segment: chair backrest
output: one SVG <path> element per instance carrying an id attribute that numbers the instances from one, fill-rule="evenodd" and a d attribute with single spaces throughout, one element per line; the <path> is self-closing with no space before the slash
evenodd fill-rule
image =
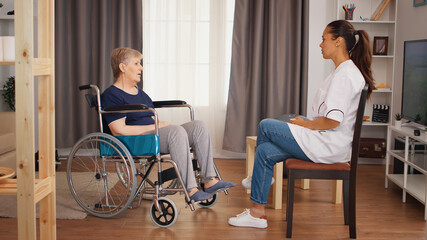
<path id="1" fill-rule="evenodd" d="M 365 84 L 360 97 L 358 108 L 356 116 L 356 120 L 354 128 L 353 140 L 352 142 L 351 165 L 350 175 L 353 180 L 355 181 L 356 172 L 357 168 L 359 153 L 359 148 L 361 131 L 362 125 L 365 106 L 367 97 L 368 89 L 368 84 Z"/>

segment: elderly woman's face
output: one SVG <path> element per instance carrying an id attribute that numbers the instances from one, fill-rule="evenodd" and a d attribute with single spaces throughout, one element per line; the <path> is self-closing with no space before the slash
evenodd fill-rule
<path id="1" fill-rule="evenodd" d="M 134 57 L 129 60 L 129 63 L 123 67 L 124 71 L 123 73 L 125 78 L 136 83 L 138 83 L 140 80 L 141 82 L 141 76 L 143 68 L 141 64 L 141 59 L 139 58 Z"/>

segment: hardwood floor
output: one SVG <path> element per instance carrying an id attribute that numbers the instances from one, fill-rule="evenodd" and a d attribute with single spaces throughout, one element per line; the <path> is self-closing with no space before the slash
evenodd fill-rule
<path id="1" fill-rule="evenodd" d="M 148 212 L 152 202 L 144 201 L 138 209 L 129 209 L 114 219 L 102 219 L 90 216 L 82 220 L 57 220 L 57 239 L 153 239 L 240 239 L 244 240 L 257 239 L 285 239 L 286 226 L 285 215 L 285 201 L 282 210 L 275 210 L 271 208 L 271 200 L 267 212 L 269 228 L 265 229 L 237 228 L 227 225 L 228 218 L 242 212 L 244 208 L 250 207 L 251 203 L 240 182 L 244 178 L 245 166 L 245 160 L 229 160 L 217 159 L 216 163 L 224 179 L 238 183 L 236 187 L 230 190 L 230 195 L 220 194 L 218 202 L 212 208 L 204 209 L 197 207 L 194 212 L 185 207 L 183 196 L 178 194 L 171 196 L 178 208 L 179 214 L 177 222 L 171 227 L 166 229 L 158 228 L 152 221 Z M 358 172 L 357 197 L 357 239 L 426 239 L 426 223 L 424 219 L 424 205 L 408 195 L 406 203 L 402 203 L 401 190 L 391 183 L 388 189 L 384 189 L 384 178 L 385 166 L 371 165 L 360 165 Z M 302 190 L 296 187 L 295 198 L 293 232 L 293 239 L 348 239 L 348 227 L 343 224 L 343 212 L 342 205 L 332 205 L 332 182 L 321 180 L 315 180 L 311 182 L 310 190 Z M 16 219 L 0 218 L 0 240 L 17 239 L 17 230 Z M 285 180 L 283 198 L 286 202 L 286 182 Z"/>

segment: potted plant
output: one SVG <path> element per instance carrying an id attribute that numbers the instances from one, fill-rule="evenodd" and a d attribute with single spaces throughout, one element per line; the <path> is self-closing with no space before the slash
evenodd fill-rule
<path id="1" fill-rule="evenodd" d="M 397 113 L 394 115 L 395 119 L 395 126 L 397 127 L 401 127 L 402 117 L 403 116 L 399 113 Z"/>
<path id="2" fill-rule="evenodd" d="M 7 79 L 9 80 L 4 84 L 3 89 L 4 91 L 2 95 L 4 99 L 4 100 L 12 111 L 15 111 L 15 77 L 13 76 L 11 76 Z"/>

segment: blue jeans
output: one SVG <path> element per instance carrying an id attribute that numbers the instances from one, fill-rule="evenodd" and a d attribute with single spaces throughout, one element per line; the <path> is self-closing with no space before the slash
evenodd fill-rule
<path id="1" fill-rule="evenodd" d="M 271 119 L 265 119 L 260 122 L 257 135 L 257 143 L 251 186 L 251 196 L 250 198 L 253 203 L 261 205 L 266 205 L 267 200 L 269 193 L 273 172 L 273 168 L 276 163 L 284 161 L 289 158 L 297 158 L 302 160 L 311 161 L 301 149 L 295 140 L 289 128 L 288 123 L 282 121 Z"/>

